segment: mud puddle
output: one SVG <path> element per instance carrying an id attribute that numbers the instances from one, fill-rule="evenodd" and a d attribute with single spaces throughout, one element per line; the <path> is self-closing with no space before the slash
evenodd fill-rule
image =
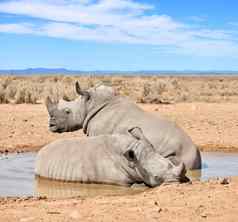
<path id="1" fill-rule="evenodd" d="M 135 194 L 144 191 L 147 187 L 135 187 L 131 188 L 120 186 L 93 184 L 67 183 L 43 179 L 34 177 L 34 171 L 35 153 L 24 153 L 22 154 L 10 154 L 6 156 L 2 155 L 0 157 L 0 197 L 12 196 L 16 196 L 20 197 L 25 196 L 44 196 L 56 198 L 79 196 L 84 197 L 103 195 L 107 195 L 109 196 L 116 195 Z M 194 179 L 208 180 L 207 179 L 215 177 L 221 177 L 238 176 L 238 153 L 230 153 L 210 152 L 206 153 L 202 153 L 203 167 L 201 170 L 191 171 L 187 174 Z"/>
<path id="2" fill-rule="evenodd" d="M 207 180 L 211 178 L 222 177 L 238 176 L 238 153 L 233 153 L 213 152 L 203 152 L 202 155 L 202 169 L 200 170 L 189 171 L 187 174 L 193 179 Z"/>

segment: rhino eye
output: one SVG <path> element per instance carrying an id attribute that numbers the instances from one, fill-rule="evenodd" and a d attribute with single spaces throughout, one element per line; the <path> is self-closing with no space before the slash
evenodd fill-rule
<path id="1" fill-rule="evenodd" d="M 124 155 L 128 161 L 136 161 L 137 159 L 134 151 L 132 150 L 128 150 Z"/>
<path id="2" fill-rule="evenodd" d="M 64 110 L 66 114 L 70 114 L 71 112 L 71 110 L 67 108 Z"/>

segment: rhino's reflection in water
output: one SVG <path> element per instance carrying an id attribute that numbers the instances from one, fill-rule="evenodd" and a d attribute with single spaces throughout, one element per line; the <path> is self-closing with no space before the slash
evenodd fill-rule
<path id="1" fill-rule="evenodd" d="M 139 193 L 144 191 L 149 188 L 148 187 L 142 186 L 136 187 L 132 187 L 134 188 L 128 187 L 115 185 L 93 184 L 70 183 L 58 181 L 49 180 L 44 178 L 36 177 L 35 180 L 35 196 L 46 196 L 49 198 L 57 198 L 78 197 L 76 196 L 83 197 L 93 197 L 101 195 L 105 196 L 126 195 L 131 195 Z"/>

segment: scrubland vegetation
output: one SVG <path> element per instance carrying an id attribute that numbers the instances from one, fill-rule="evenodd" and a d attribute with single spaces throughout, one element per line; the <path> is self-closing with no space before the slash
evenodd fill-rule
<path id="1" fill-rule="evenodd" d="M 192 102 L 238 102 L 238 77 L 175 77 L 141 76 L 64 76 L 59 75 L 55 76 L 32 76 L 28 77 L 20 76 L 0 76 L 0 103 L 16 103 L 14 104 L 29 103 L 34 104 L 43 102 L 47 95 L 56 100 L 63 98 L 67 100 L 71 100 L 77 97 L 74 87 L 74 82 L 79 81 L 81 85 L 85 89 L 100 83 L 112 86 L 121 94 L 128 96 L 138 102 L 145 103 L 165 103 Z"/>

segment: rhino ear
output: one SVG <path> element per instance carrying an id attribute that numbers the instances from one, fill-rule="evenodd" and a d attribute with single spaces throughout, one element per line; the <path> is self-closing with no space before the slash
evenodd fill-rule
<path id="1" fill-rule="evenodd" d="M 90 95 L 88 91 L 84 90 L 82 90 L 80 86 L 78 80 L 75 85 L 76 89 L 76 92 L 80 95 L 85 97 L 87 101 L 90 97 Z"/>
<path id="2" fill-rule="evenodd" d="M 142 140 L 146 138 L 145 137 L 141 128 L 137 127 L 134 127 L 128 130 L 128 131 L 132 136 L 138 140 Z"/>
<path id="3" fill-rule="evenodd" d="M 143 132 L 141 128 L 137 127 L 134 127 L 128 130 L 129 134 L 133 136 L 134 138 L 138 140 L 142 140 L 144 142 L 148 145 L 153 147 L 152 143 L 147 139 Z"/>

